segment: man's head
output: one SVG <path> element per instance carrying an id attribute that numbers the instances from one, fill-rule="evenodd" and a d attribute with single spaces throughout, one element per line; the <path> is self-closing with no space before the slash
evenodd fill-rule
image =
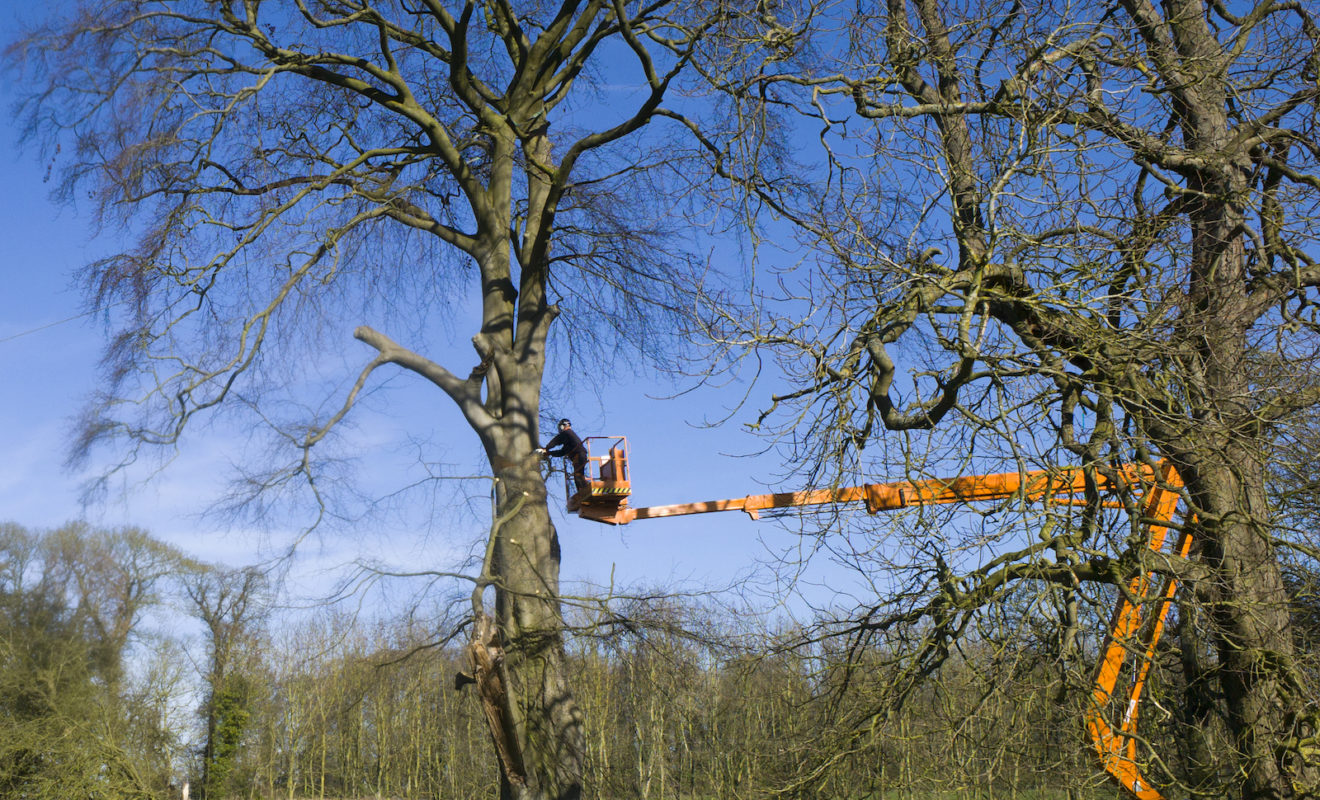
<path id="1" fill-rule="evenodd" d="M 571 428 L 571 422 L 566 418 L 560 420 L 558 424 L 558 428 L 561 432 L 570 428 Z"/>

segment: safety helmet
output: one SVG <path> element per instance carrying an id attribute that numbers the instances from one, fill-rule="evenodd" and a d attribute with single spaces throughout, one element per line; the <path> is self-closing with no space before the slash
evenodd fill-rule
<path id="1" fill-rule="evenodd" d="M 558 427 L 563 427 L 567 426 L 571 427 L 571 423 L 569 419 L 564 418 L 559 420 Z"/>

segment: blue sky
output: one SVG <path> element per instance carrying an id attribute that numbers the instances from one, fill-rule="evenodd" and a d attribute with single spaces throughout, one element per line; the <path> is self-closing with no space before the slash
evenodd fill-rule
<path id="1" fill-rule="evenodd" d="M 76 414 L 97 385 L 97 361 L 108 321 L 79 315 L 84 307 L 74 279 L 78 268 L 99 254 L 122 248 L 116 229 L 94 236 L 84 209 L 52 205 L 43 164 L 34 149 L 16 153 L 17 135 L 7 114 L 0 135 L 11 147 L 0 163 L 5 185 L 0 238 L 0 368 L 7 378 L 0 396 L 0 518 L 32 527 L 51 527 L 79 517 L 102 526 L 136 525 L 202 559 L 239 565 L 270 557 L 299 539 L 299 572 L 308 587 L 326 585 L 326 571 L 362 558 L 405 569 L 450 569 L 482 539 L 490 519 L 483 479 L 427 483 L 405 495 L 394 494 L 434 468 L 449 476 L 480 475 L 485 469 L 477 442 L 447 398 L 417 375 L 385 369 L 373 375 L 371 397 L 350 415 L 339 449 L 355 457 L 346 470 L 363 498 L 396 497 L 395 504 L 369 517 L 354 516 L 299 538 L 311 515 L 232 521 L 203 514 L 222 494 L 236 467 L 249 466 L 253 454 L 247 431 L 225 424 L 195 425 L 178 451 L 159 469 L 139 467 L 120 475 L 104 498 L 90 507 L 80 504 L 80 486 L 87 476 L 63 468 Z M 635 506 L 713 500 L 800 486 L 767 483 L 785 468 L 774 455 L 740 457 L 761 450 L 765 442 L 742 431 L 776 387 L 768 381 L 753 388 L 747 406 L 717 430 L 699 424 L 723 417 L 748 394 L 748 386 L 736 382 L 670 397 L 682 388 L 642 371 L 637 379 L 625 363 L 591 365 L 592 371 L 563 384 L 552 365 L 543 417 L 571 416 L 580 434 L 626 435 L 631 443 Z M 810 546 L 774 521 L 754 522 L 738 512 L 647 521 L 616 529 L 569 516 L 557 510 L 566 580 L 675 590 L 726 586 L 775 553 L 787 553 L 790 566 L 798 546 Z M 374 321 L 345 314 L 325 335 L 344 343 L 327 372 L 354 375 L 374 353 L 351 338 L 355 326 Z M 462 374 L 473 364 L 461 322 L 454 327 L 450 351 L 416 348 Z M 860 526 L 859 542 L 838 545 L 861 547 L 863 559 L 892 545 L 882 519 Z M 848 584 L 818 558 L 807 580 L 829 580 L 829 588 L 807 592 L 824 599 Z M 338 391 L 308 393 L 308 405 L 337 405 Z M 714 252 L 737 269 L 736 249 L 722 246 Z M 868 459 L 885 446 L 881 437 L 868 453 Z M 562 498 L 562 484 L 556 479 L 551 492 Z M 382 330 L 411 346 L 399 331 Z M 569 335 L 562 323 L 552 336 Z M 865 574 L 857 589 L 867 593 Z"/>
<path id="2" fill-rule="evenodd" d="M 0 139 L 9 145 L 0 161 L 5 188 L 0 230 L 0 368 L 7 377 L 0 394 L 0 518 L 38 529 L 81 518 L 102 526 L 136 525 L 202 559 L 236 565 L 269 558 L 298 538 L 308 516 L 282 518 L 267 524 L 205 516 L 235 471 L 251 457 L 245 431 L 219 424 L 196 426 L 161 469 L 139 467 L 119 477 L 102 500 L 84 507 L 79 490 L 90 473 L 74 473 L 64 467 L 76 415 L 98 383 L 97 364 L 109 321 L 80 315 L 86 309 L 75 279 L 80 265 L 123 246 L 119 230 L 94 231 L 84 209 L 50 203 L 46 167 L 33 147 L 19 153 L 11 115 L 6 114 Z M 748 386 L 737 382 L 671 397 L 681 388 L 644 372 L 635 379 L 626 364 L 603 364 L 596 375 L 579 375 L 565 386 L 547 384 L 543 417 L 571 416 L 580 434 L 622 434 L 630 438 L 635 506 L 702 501 L 801 487 L 770 483 L 785 468 L 772 453 L 753 457 L 766 443 L 742 430 L 776 387 L 763 383 L 752 391 L 747 407 L 718 429 L 701 423 L 722 418 L 747 395 Z M 647 521 L 616 529 L 566 515 L 560 506 L 555 514 L 563 551 L 563 576 L 570 581 L 690 589 L 727 586 L 774 553 L 790 552 L 805 543 L 774 520 L 755 522 L 739 512 Z M 448 568 L 469 553 L 489 525 L 486 483 L 480 480 L 434 482 L 410 493 L 397 506 L 359 521 L 342 521 L 299 541 L 299 572 L 308 587 L 324 586 L 338 566 L 367 558 L 406 568 Z M 478 475 L 485 470 L 477 440 L 442 393 L 413 374 L 377 371 L 371 401 L 354 410 L 341 448 L 357 455 L 349 470 L 364 496 L 384 497 L 417 479 L 423 461 L 450 475 Z M 354 327 L 371 319 L 340 319 L 343 363 L 353 375 L 373 353 L 350 337 Z M 455 325 L 453 351 L 423 353 L 464 373 L 472 364 L 465 332 Z M 721 257 L 737 270 L 737 250 L 724 249 Z M 321 394 L 305 398 L 309 404 L 336 403 Z M 0 88 L 0 102 L 8 109 L 14 97 Z M 562 484 L 556 479 L 551 493 L 562 498 Z"/>
<path id="3" fill-rule="evenodd" d="M 203 559 L 237 564 L 248 563 L 283 548 L 298 533 L 295 525 L 266 529 L 202 517 L 202 512 L 216 499 L 241 448 L 230 430 L 198 430 L 161 471 L 137 470 L 116 481 L 102 501 L 83 507 L 79 490 L 87 476 L 64 468 L 75 416 L 98 381 L 97 366 L 106 321 L 78 315 L 85 311 L 75 275 L 81 264 L 117 246 L 116 230 L 95 234 L 82 209 L 53 205 L 36 151 L 17 151 L 18 133 L 6 122 L 0 245 L 4 260 L 0 296 L 0 369 L 6 377 L 0 396 L 0 517 L 31 527 L 51 527 L 79 517 L 104 526 L 137 525 Z M 757 451 L 762 444 L 732 423 L 713 431 L 693 424 L 719 416 L 747 390 L 742 384 L 666 400 L 676 389 L 666 381 L 620 379 L 598 384 L 589 376 L 579 381 L 565 408 L 546 408 L 549 414 L 572 416 L 581 433 L 625 434 L 632 444 L 636 506 L 704 500 L 761 492 L 779 465 L 772 458 L 746 459 L 735 454 Z M 614 529 L 561 514 L 557 520 L 563 545 L 565 576 L 605 583 L 723 584 L 744 572 L 765 549 L 758 541 L 767 536 L 777 548 L 794 542 L 772 522 L 756 523 L 737 513 L 645 522 Z M 416 516 L 434 511 L 425 507 L 410 515 L 383 515 L 354 532 L 352 524 L 308 540 L 302 548 L 304 569 L 314 571 L 358 558 L 378 556 L 390 562 L 441 567 L 484 531 L 481 481 L 440 485 L 433 495 L 437 507 L 462 505 L 465 513 L 439 515 L 429 535 Z M 401 454 L 393 463 L 432 457 L 447 462 L 448 474 L 479 473 L 482 467 L 475 440 L 438 391 L 401 372 L 390 378 L 370 407 L 354 414 L 355 434 L 369 451 L 372 442 L 386 443 L 414 430 L 419 437 L 437 433 L 444 452 Z M 408 479 L 378 466 L 367 452 L 360 466 L 372 472 L 369 485 L 389 490 Z M 344 319 L 343 336 L 352 348 L 361 348 L 349 338 L 358 320 Z"/>

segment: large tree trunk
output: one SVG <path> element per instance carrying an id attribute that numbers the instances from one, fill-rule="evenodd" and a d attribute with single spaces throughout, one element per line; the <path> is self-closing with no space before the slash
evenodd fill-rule
<path id="1" fill-rule="evenodd" d="M 1274 550 L 1268 538 L 1263 473 L 1259 457 L 1244 453 L 1230 463 L 1218 452 L 1192 467 L 1188 487 L 1200 515 L 1201 557 L 1211 571 L 1211 578 L 1195 589 L 1198 598 L 1210 612 L 1218 656 L 1218 678 L 1244 783 L 1243 798 L 1288 798 L 1300 796 L 1294 781 L 1302 776 L 1289 774 L 1282 744 L 1293 735 L 1296 711 L 1303 703 L 1293 679 L 1294 657 L 1288 598 Z"/>
<path id="2" fill-rule="evenodd" d="M 1233 199 L 1247 193 L 1249 164 L 1226 164 L 1189 175 L 1189 182 L 1202 198 L 1191 211 L 1192 251 L 1188 312 L 1179 323 L 1181 339 L 1196 345 L 1198 369 L 1189 371 L 1182 390 L 1194 412 L 1187 434 L 1167 444 L 1166 452 L 1183 454 L 1181 471 L 1197 515 L 1202 557 L 1212 576 L 1194 591 L 1208 609 L 1219 663 L 1218 678 L 1243 779 L 1242 797 L 1254 799 L 1299 797 L 1298 775 L 1287 767 L 1283 743 L 1292 737 L 1300 685 L 1296 680 L 1289 599 L 1271 537 L 1263 443 L 1252 415 L 1248 332 L 1255 319 L 1248 309 L 1246 257 L 1242 234 L 1244 215 Z M 1184 135 L 1192 146 L 1207 152 L 1221 152 L 1228 136 L 1223 102 L 1209 102 L 1189 112 Z"/>
<path id="3" fill-rule="evenodd" d="M 482 329 L 474 341 L 484 362 L 473 375 L 484 381 L 483 413 L 475 424 L 496 480 L 496 516 L 485 573 L 496 590 L 493 625 L 479 606 L 473 642 L 474 656 L 484 649 L 490 663 L 473 665 L 501 770 L 501 797 L 510 800 L 575 800 L 582 795 L 584 741 L 582 717 L 566 680 L 559 578 L 561 552 L 535 450 L 539 445 L 539 403 L 549 325 L 557 312 L 547 301 L 545 287 L 550 268 L 546 255 L 554 218 L 546 167 L 553 163 L 546 133 L 518 138 L 511 126 L 491 130 L 492 167 L 474 256 L 482 279 Z M 515 252 L 508 233 L 518 228 L 512 217 L 516 201 L 514 185 L 520 145 L 531 163 L 525 165 L 528 214 Z M 511 121 L 534 117 L 538 102 L 509 108 Z"/>
<path id="4" fill-rule="evenodd" d="M 575 800 L 581 796 L 585 746 L 582 717 L 566 677 L 559 575 L 561 554 L 557 534 L 549 513 L 547 491 L 534 450 L 538 446 L 536 426 L 539 382 L 515 379 L 501 388 L 506 409 L 515 408 L 481 436 L 496 478 L 496 522 L 491 533 L 489 560 L 484 571 L 495 587 L 495 614 L 488 618 L 478 599 L 471 653 L 477 686 L 500 767 L 501 798 L 508 800 Z M 540 374 L 539 368 L 516 371 L 516 374 Z"/>
<path id="5" fill-rule="evenodd" d="M 517 497 L 525 498 L 523 509 L 498 532 L 494 553 L 502 579 L 496 590 L 496 614 L 502 639 L 512 735 L 524 773 L 522 780 L 505 772 L 501 796 L 507 798 L 546 800 L 575 800 L 581 796 L 584 744 L 581 714 L 566 680 L 562 613 L 559 602 L 560 549 L 557 534 L 549 516 L 545 485 L 537 467 L 519 464 L 499 472 L 498 505 L 504 509 Z"/>

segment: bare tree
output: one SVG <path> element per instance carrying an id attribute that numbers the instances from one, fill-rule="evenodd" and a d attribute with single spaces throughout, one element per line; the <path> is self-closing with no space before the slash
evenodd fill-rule
<path id="1" fill-rule="evenodd" d="M 97 639 L 101 667 L 111 687 L 117 687 L 124 672 L 123 662 L 130 638 L 148 607 L 159 603 L 162 584 L 190 562 L 182 553 L 137 528 L 127 528 L 109 531 L 92 530 L 85 524 L 73 523 L 52 531 L 45 538 L 49 568 L 55 581 L 73 590 L 80 615 L 85 615 Z"/>
<path id="2" fill-rule="evenodd" d="M 144 649 L 129 646 L 134 639 L 150 639 L 140 625 L 144 611 L 160 603 L 159 591 L 170 568 L 186 562 L 181 553 L 137 530 L 97 530 L 75 523 L 51 531 L 31 532 L 10 522 L 0 524 L 0 718 L 0 790 L 7 796 L 42 798 L 74 794 L 140 798 L 162 796 L 170 776 L 173 739 L 167 716 L 179 690 L 173 675 Z M 140 668 L 126 670 L 126 660 Z"/>
<path id="3" fill-rule="evenodd" d="M 1169 458 L 1181 475 L 1198 553 L 1193 562 L 1151 558 L 1141 545 L 1138 524 L 1107 539 L 1093 512 L 1055 527 L 1043 544 L 1003 553 L 988 565 L 960 566 L 951 551 L 924 551 L 905 567 L 908 608 L 874 605 L 844 628 L 856 637 L 877 636 L 906 620 L 930 626 L 920 653 L 938 663 L 980 608 L 998 601 L 1005 582 L 1119 583 L 1139 568 L 1177 574 L 1204 615 L 1194 617 L 1213 646 L 1212 672 L 1229 724 L 1243 798 L 1310 797 L 1318 782 L 1315 676 L 1300 663 L 1279 552 L 1298 546 L 1276 523 L 1266 485 L 1276 426 L 1320 401 L 1315 289 L 1320 279 L 1312 236 L 1320 194 L 1320 152 L 1315 143 L 1320 32 L 1307 4 L 1259 2 L 1234 10 L 1221 3 L 1125 1 L 1113 6 L 1010 2 L 983 4 L 894 0 L 861 10 L 783 4 L 748 22 L 739 47 L 754 57 L 713 77 L 766 141 L 776 119 L 809 118 L 818 133 L 820 161 L 775 161 L 771 146 L 742 148 L 759 158 L 749 165 L 708 139 L 722 171 L 792 221 L 830 266 L 796 296 L 795 315 L 750 327 L 728 318 L 716 335 L 778 351 L 801 383 L 774 400 L 791 424 L 809 426 L 808 445 L 826 477 L 855 469 L 880 430 L 905 432 L 889 442 L 908 468 L 983 471 L 986 458 L 1053 464 L 1075 459 L 1102 470 L 1121 462 Z M 959 447 L 950 459 L 921 458 L 922 432 L 945 425 Z"/>
<path id="4" fill-rule="evenodd" d="M 250 718 L 254 691 L 251 670 L 244 660 L 251 660 L 252 650 L 269 607 L 268 580 L 261 571 L 250 567 L 242 569 L 206 568 L 196 570 L 185 582 L 184 591 L 192 605 L 193 612 L 205 627 L 207 655 L 202 676 L 207 690 L 201 711 L 205 727 L 201 756 L 201 793 L 204 798 L 221 798 L 228 794 L 227 784 Z"/>
<path id="5" fill-rule="evenodd" d="M 647 155 L 639 143 L 706 24 L 684 5 L 593 0 L 548 4 L 477 0 L 455 5 L 429 0 L 115 1 L 81 4 L 74 15 L 28 34 L 8 52 L 36 78 L 21 109 L 32 137 L 63 157 L 65 198 L 89 196 L 105 224 L 120 222 L 139 236 L 136 247 L 90 265 L 85 274 L 93 307 L 129 314 L 106 354 L 109 382 L 83 424 L 79 452 L 114 441 L 129 464 L 144 448 L 177 446 L 198 417 L 227 408 L 268 431 L 291 459 L 243 476 L 255 499 L 301 485 L 325 514 L 330 473 L 314 458 L 384 366 L 400 367 L 432 383 L 453 403 L 479 440 L 497 485 L 498 516 L 512 515 L 492 541 L 495 626 L 511 713 L 492 734 L 511 749 L 502 762 L 505 797 L 572 798 L 581 793 L 582 723 L 563 668 L 558 545 L 536 456 L 541 392 L 552 323 L 562 313 L 585 335 L 601 316 L 619 340 L 648 345 L 652 320 L 678 311 L 680 296 L 694 285 L 646 176 L 674 163 Z M 308 388 L 320 344 L 341 342 L 347 326 L 376 353 L 338 393 Z M 456 325 L 459 291 L 474 300 L 471 367 L 455 370 L 423 354 L 434 330 Z M 378 315 L 395 320 L 388 333 L 361 323 Z M 608 99 L 591 90 L 598 79 L 613 81 Z"/>

